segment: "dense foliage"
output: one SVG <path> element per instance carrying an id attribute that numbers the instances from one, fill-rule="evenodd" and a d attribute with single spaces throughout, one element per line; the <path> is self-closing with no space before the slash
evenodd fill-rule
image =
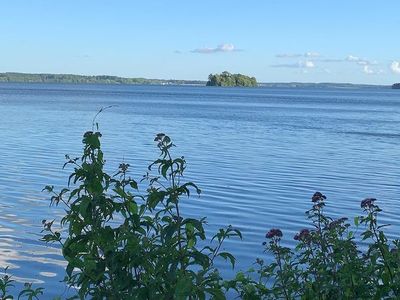
<path id="1" fill-rule="evenodd" d="M 324 213 L 326 197 L 317 191 L 312 198 L 313 207 L 306 214 L 311 223 L 312 227 L 303 229 L 293 237 L 297 242 L 296 248 L 292 249 L 280 245 L 283 235 L 282 230 L 275 228 L 266 233 L 265 250 L 274 256 L 274 261 L 270 264 L 265 264 L 263 260 L 257 259 L 258 267 L 246 273 L 239 273 L 232 282 L 243 299 L 400 299 L 400 241 L 396 240 L 390 243 L 382 229 L 388 225 L 379 225 L 377 221 L 378 215 L 381 211 L 375 203 L 377 199 L 371 198 L 365 199 L 360 203 L 365 215 L 355 218 L 354 222 L 357 229 L 361 229 L 361 234 L 356 237 L 356 231 L 351 230 L 347 218 L 333 219 Z M 356 239 L 361 239 L 364 245 L 357 244 Z"/>
<path id="2" fill-rule="evenodd" d="M 89 297 L 99 299 L 185 299 L 190 296 L 200 299 L 207 297 L 218 299 L 223 298 L 222 278 L 214 267 L 214 261 L 219 258 L 227 260 L 234 266 L 235 260 L 231 253 L 221 251 L 221 246 L 225 239 L 235 236 L 241 237 L 240 232 L 230 226 L 220 230 L 210 241 L 206 241 L 204 227 L 205 219 L 184 218 L 179 209 L 181 198 L 190 196 L 191 191 L 200 194 L 198 187 L 193 182 L 183 182 L 183 174 L 187 164 L 183 157 L 172 158 L 170 150 L 174 145 L 168 136 L 159 133 L 155 140 L 162 156 L 149 166 L 148 173 L 141 179 L 148 185 L 145 193 L 138 193 L 138 183 L 129 176 L 129 164 L 121 164 L 117 173 L 111 176 L 103 171 L 104 160 L 100 145 L 100 132 L 85 132 L 83 140 L 85 152 L 81 158 L 68 159 L 66 164 L 75 167 L 69 179 L 73 189 L 67 188 L 56 193 L 50 185 L 45 189 L 53 195 L 51 200 L 54 205 L 63 205 L 67 212 L 61 223 L 68 228 L 68 235 L 63 239 L 60 233 L 52 229 L 53 221 L 43 221 L 46 234 L 43 239 L 48 242 L 61 242 L 64 257 L 68 261 L 66 281 L 69 285 L 79 287 L 79 297 L 83 299 Z M 153 176 L 153 169 L 157 170 Z"/>
<path id="3" fill-rule="evenodd" d="M 103 75 L 91 76 L 67 74 L 40 74 L 18 73 L 6 72 L 8 73 L 0 73 L 0 82 L 10 82 L 33 83 L 63 83 L 86 84 L 159 84 L 157 85 L 166 84 L 195 84 L 197 85 L 204 84 L 204 81 L 188 80 L 177 80 L 173 79 L 169 80 L 157 79 L 135 78 L 127 78 L 115 76 Z"/>
<path id="4" fill-rule="evenodd" d="M 206 85 L 209 86 L 224 86 L 231 87 L 235 86 L 248 87 L 255 87 L 257 86 L 257 82 L 255 77 L 249 77 L 245 75 L 239 74 L 232 74 L 226 71 L 225 71 L 220 74 L 210 74 Z"/>
<path id="5" fill-rule="evenodd" d="M 159 134 L 154 138 L 161 155 L 148 168 L 147 172 L 139 182 L 131 178 L 129 164 L 122 163 L 115 174 L 106 174 L 104 154 L 101 149 L 101 132 L 89 131 L 83 135 L 84 148 L 82 157 L 74 158 L 68 156 L 65 165 L 73 168 L 67 187 L 58 192 L 51 186 L 46 186 L 45 190 L 51 193 L 51 204 L 62 206 L 66 211 L 60 225 L 67 230 L 54 230 L 54 221 L 43 220 L 44 232 L 43 241 L 60 243 L 63 255 L 67 262 L 65 283 L 77 289 L 77 299 L 222 299 L 234 297 L 248 299 L 400 299 L 400 240 L 389 241 L 383 230 L 386 225 L 378 225 L 378 216 L 381 211 L 374 198 L 364 199 L 361 203 L 363 215 L 355 218 L 353 227 L 347 218 L 334 219 L 325 213 L 327 198 L 317 191 L 311 198 L 312 208 L 306 212 L 311 227 L 302 229 L 293 237 L 297 245 L 293 248 L 282 246 L 283 232 L 277 227 L 266 232 L 264 246 L 268 257 L 256 259 L 255 267 L 239 272 L 232 279 L 224 279 L 215 267 L 215 260 L 223 259 L 234 267 L 236 258 L 228 252 L 222 251 L 224 241 L 229 238 L 242 238 L 240 231 L 231 226 L 219 230 L 210 240 L 204 229 L 205 219 L 185 218 L 180 209 L 180 203 L 193 193 L 200 194 L 199 188 L 193 182 L 184 182 L 185 158 L 172 156 L 173 142 L 164 134 Z M 13 284 L 12 277 L 6 274 L 0 278 L 0 299 L 13 299 L 9 291 Z M 37 299 L 43 294 L 43 290 L 27 283 L 17 298 Z"/>

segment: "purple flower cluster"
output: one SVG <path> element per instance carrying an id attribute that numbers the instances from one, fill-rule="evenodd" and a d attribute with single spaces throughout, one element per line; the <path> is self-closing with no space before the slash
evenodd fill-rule
<path id="1" fill-rule="evenodd" d="M 361 208 L 366 209 L 373 207 L 374 207 L 374 202 L 377 200 L 374 198 L 365 198 L 365 199 L 361 201 Z"/>
<path id="2" fill-rule="evenodd" d="M 119 168 L 121 171 L 122 172 L 127 172 L 127 171 L 130 166 L 130 165 L 125 163 L 121 163 L 119 166 Z"/>
<path id="3" fill-rule="evenodd" d="M 275 228 L 270 230 L 266 233 L 265 237 L 269 239 L 276 237 L 278 237 L 279 238 L 283 236 L 282 231 L 279 229 L 278 229 Z"/>
<path id="4" fill-rule="evenodd" d="M 319 192 L 315 192 L 313 196 L 312 197 L 312 202 L 320 202 L 326 200 L 326 196 Z"/>
<path id="5" fill-rule="evenodd" d="M 294 236 L 294 240 L 304 241 L 307 240 L 310 236 L 310 231 L 307 229 L 302 229 L 301 231 Z"/>
<path id="6" fill-rule="evenodd" d="M 163 133 L 158 133 L 155 138 L 154 141 L 162 141 L 162 140 L 165 136 L 165 134 Z"/>

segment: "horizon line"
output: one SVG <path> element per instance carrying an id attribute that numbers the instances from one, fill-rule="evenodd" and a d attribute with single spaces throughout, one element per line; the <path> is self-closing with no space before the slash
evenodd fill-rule
<path id="1" fill-rule="evenodd" d="M 79 73 L 60 73 L 38 72 L 39 73 L 33 72 L 34 73 L 28 72 L 24 72 L 7 71 L 3 72 L 0 72 L 0 74 L 12 74 L 35 75 L 65 75 L 78 76 L 93 77 L 106 76 L 124 79 L 143 79 L 147 80 L 170 81 L 190 81 L 207 82 L 207 80 L 199 79 L 181 79 L 171 78 L 167 79 L 161 78 L 132 77 L 128 77 L 117 75 L 101 74 L 91 75 Z M 384 87 L 391 86 L 396 83 L 390 84 L 376 84 L 362 83 L 340 82 L 316 82 L 290 81 L 284 82 L 286 81 L 273 81 L 265 82 L 257 81 L 258 84 L 325 84 L 348 85 L 371 86 L 377 86 Z"/>

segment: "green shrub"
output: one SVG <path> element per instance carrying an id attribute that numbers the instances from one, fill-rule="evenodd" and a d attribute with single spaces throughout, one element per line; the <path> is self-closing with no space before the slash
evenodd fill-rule
<path id="1" fill-rule="evenodd" d="M 354 218 L 356 227 L 365 227 L 359 238 L 368 243 L 364 252 L 357 245 L 355 239 L 355 232 L 351 230 L 347 218 L 334 219 L 326 215 L 324 211 L 326 197 L 318 192 L 312 196 L 313 207 L 306 213 L 313 227 L 309 229 L 303 229 L 293 238 L 299 242 L 294 250 L 281 246 L 282 232 L 278 229 L 272 229 L 265 234 L 267 241 L 263 243 L 267 252 L 273 255 L 275 261 L 270 264 L 265 265 L 263 260 L 257 259 L 257 270 L 251 269 L 246 274 L 240 273 L 230 283 L 243 299 L 399 299 L 400 292 L 399 241 L 396 240 L 390 245 L 382 228 L 387 225 L 378 225 L 377 219 L 380 209 L 375 203 L 376 199 L 368 198 L 361 202 L 361 207 L 366 215 Z"/>
<path id="2" fill-rule="evenodd" d="M 52 194 L 51 204 L 62 205 L 66 210 L 66 214 L 61 221 L 62 226 L 69 228 L 64 239 L 59 232 L 52 229 L 53 221 L 43 221 L 45 234 L 43 240 L 47 242 L 59 242 L 62 246 L 62 253 L 68 264 L 66 270 L 66 284 L 77 287 L 80 298 L 91 297 L 95 299 L 190 299 L 224 299 L 222 277 L 214 266 L 215 259 L 219 257 L 229 261 L 234 267 L 235 259 L 230 253 L 221 251 L 221 246 L 225 239 L 236 236 L 241 237 L 240 232 L 230 226 L 221 230 L 207 244 L 204 227 L 205 219 L 185 218 L 180 211 L 180 201 L 192 192 L 200 194 L 200 190 L 193 182 L 182 182 L 186 163 L 183 157 L 173 158 L 170 151 L 174 145 L 168 136 L 159 133 L 155 139 L 161 156 L 149 166 L 147 174 L 142 179 L 147 185 L 147 191 L 143 194 L 138 192 L 138 183 L 129 176 L 129 165 L 124 163 L 120 165 L 117 173 L 111 176 L 104 171 L 104 159 L 100 141 L 101 133 L 89 131 L 85 133 L 83 139 L 84 149 L 82 157 L 71 159 L 68 155 L 66 165 L 73 166 L 74 170 L 69 178 L 68 187 L 56 193 L 51 185 L 44 188 Z"/>

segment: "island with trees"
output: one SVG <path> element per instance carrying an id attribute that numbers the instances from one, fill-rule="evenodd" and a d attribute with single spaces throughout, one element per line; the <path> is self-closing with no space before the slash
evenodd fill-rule
<path id="1" fill-rule="evenodd" d="M 400 89 L 400 83 L 396 83 L 392 85 L 392 89 Z"/>
<path id="2" fill-rule="evenodd" d="M 210 74 L 206 85 L 209 86 L 213 86 L 236 87 L 254 87 L 258 86 L 257 81 L 255 77 L 250 77 L 245 75 L 239 74 L 232 74 L 226 71 L 225 71 L 220 74 Z"/>

